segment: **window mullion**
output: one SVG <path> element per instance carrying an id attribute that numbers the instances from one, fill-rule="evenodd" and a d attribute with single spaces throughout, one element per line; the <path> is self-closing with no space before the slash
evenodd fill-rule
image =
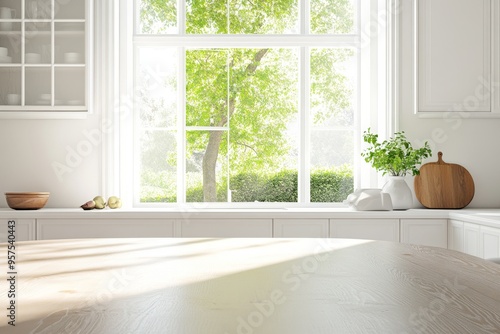
<path id="1" fill-rule="evenodd" d="M 310 124 L 309 120 L 310 84 L 310 49 L 307 47 L 300 47 L 300 64 L 299 69 L 300 73 L 299 78 L 299 91 L 300 96 L 299 101 L 299 128 L 300 137 L 299 144 L 298 193 L 298 203 L 310 203 Z"/>
<path id="2" fill-rule="evenodd" d="M 178 85 L 177 128 L 176 139 L 177 137 L 177 203 L 186 203 L 186 144 L 186 81 L 185 75 L 186 71 L 186 48 L 181 46 L 177 47 L 178 57 L 178 71 L 177 78 Z M 179 35 L 182 36 L 186 34 L 186 6 L 184 0 L 177 0 L 177 20 Z"/>
<path id="3" fill-rule="evenodd" d="M 177 110 L 178 108 L 177 125 L 178 130 L 177 133 L 177 203 L 186 203 L 186 122 L 186 80 L 185 76 L 186 70 L 186 48 L 180 46 L 178 49 L 178 103 Z"/>
<path id="4" fill-rule="evenodd" d="M 178 30 L 180 35 L 185 35 L 186 33 L 186 7 L 185 0 L 178 0 L 177 3 L 177 18 Z"/>
<path id="5" fill-rule="evenodd" d="M 304 35 L 305 34 L 309 34 L 310 32 L 310 1 L 308 0 L 300 0 L 299 3 L 299 13 L 300 21 L 299 19 L 300 29 L 300 33 Z"/>
<path id="6" fill-rule="evenodd" d="M 344 35 L 295 35 L 291 34 L 281 35 L 194 35 L 188 34 L 186 35 L 136 35 L 133 40 L 135 45 L 176 46 L 181 45 L 187 47 L 227 48 L 234 48 L 285 47 L 309 46 L 310 47 L 358 47 L 361 38 L 357 35 L 348 34 Z"/>
<path id="7" fill-rule="evenodd" d="M 310 61 L 309 52 L 310 48 L 306 46 L 300 46 L 299 71 L 299 134 L 299 152 L 298 181 L 298 203 L 310 203 L 310 135 L 309 120 L 310 72 Z M 309 35 L 310 31 L 310 9 L 309 0 L 299 0 L 300 30 L 301 35 Z"/>

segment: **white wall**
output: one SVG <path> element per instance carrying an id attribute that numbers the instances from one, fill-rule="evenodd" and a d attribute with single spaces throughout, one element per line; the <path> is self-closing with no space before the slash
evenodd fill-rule
<path id="1" fill-rule="evenodd" d="M 7 207 L 5 200 L 4 192 L 26 191 L 49 191 L 51 195 L 46 207 L 78 207 L 86 201 L 99 194 L 101 187 L 101 143 L 98 135 L 100 130 L 98 116 L 90 115 L 87 119 L 81 120 L 12 120 L 0 119 L 0 193 L 0 207 Z M 62 168 L 56 172 L 53 165 L 57 165 Z"/>
<path id="2" fill-rule="evenodd" d="M 427 140 L 432 144 L 433 152 L 433 157 L 427 161 L 437 161 L 437 152 L 442 150 L 444 162 L 460 164 L 469 170 L 475 182 L 475 196 L 469 207 L 500 207 L 500 150 L 499 146 L 500 140 L 500 119 L 465 119 L 458 116 L 454 118 L 448 117 L 436 119 L 423 119 L 414 114 L 413 99 L 413 65 L 412 61 L 413 53 L 413 28 L 412 1 L 402 1 L 402 19 L 401 44 L 402 48 L 401 67 L 401 89 L 399 115 L 399 129 L 405 131 L 408 136 L 415 144 Z"/>

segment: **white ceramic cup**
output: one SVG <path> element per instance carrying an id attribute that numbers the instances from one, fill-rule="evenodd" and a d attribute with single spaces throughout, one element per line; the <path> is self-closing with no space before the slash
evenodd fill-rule
<path id="1" fill-rule="evenodd" d="M 0 47 L 0 57 L 7 56 L 8 56 L 8 49 L 5 47 Z"/>
<path id="2" fill-rule="evenodd" d="M 7 104 L 10 105 L 20 105 L 21 98 L 20 94 L 7 94 Z"/>
<path id="3" fill-rule="evenodd" d="M 16 13 L 15 9 L 13 9 L 6 7 L 0 7 L 0 19 L 11 19 L 15 17 L 15 13 Z"/>
<path id="4" fill-rule="evenodd" d="M 15 17 L 15 10 L 7 7 L 0 7 L 0 19 L 7 20 L 9 20 Z M 0 25 L 0 31 L 11 31 L 13 26 L 11 22 L 1 22 Z"/>
<path id="5" fill-rule="evenodd" d="M 41 54 L 35 53 L 26 53 L 25 56 L 25 63 L 32 64 L 36 64 L 41 63 Z"/>

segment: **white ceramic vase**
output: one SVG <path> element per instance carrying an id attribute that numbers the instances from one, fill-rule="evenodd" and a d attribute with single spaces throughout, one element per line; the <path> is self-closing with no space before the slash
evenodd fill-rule
<path id="1" fill-rule="evenodd" d="M 404 210 L 412 208 L 413 202 L 412 193 L 410 188 L 406 182 L 404 176 L 389 176 L 389 180 L 385 184 L 382 189 L 382 192 L 389 194 L 391 198 L 392 204 L 394 210 Z"/>

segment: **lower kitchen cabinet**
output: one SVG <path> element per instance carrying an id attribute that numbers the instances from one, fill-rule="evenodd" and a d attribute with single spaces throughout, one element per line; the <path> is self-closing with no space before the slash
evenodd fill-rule
<path id="1" fill-rule="evenodd" d="M 337 238 L 345 238 L 360 239 L 377 240 L 392 241 L 399 242 L 400 233 L 399 226 L 399 219 L 330 219 L 330 237 Z"/>
<path id="2" fill-rule="evenodd" d="M 464 252 L 464 224 L 462 221 L 452 220 L 448 220 L 448 249 L 457 251 Z"/>
<path id="3" fill-rule="evenodd" d="M 481 257 L 480 252 L 480 226 L 475 224 L 469 223 L 464 223 L 464 245 L 463 252 L 470 255 Z"/>
<path id="4" fill-rule="evenodd" d="M 15 222 L 15 241 L 62 239 L 93 238 L 187 237 L 214 238 L 238 237 L 243 238 L 255 237 L 268 238 L 343 238 L 390 241 L 441 247 L 462 252 L 486 259 L 500 257 L 500 227 L 455 219 L 427 218 L 355 218 L 287 217 L 273 218 L 273 216 L 240 218 L 234 217 L 223 218 L 203 217 L 141 217 L 137 215 L 133 218 L 118 218 L 98 216 L 94 217 L 49 217 L 34 219 L 0 219 L 0 242 L 7 242 L 9 238 L 9 221 Z"/>
<path id="5" fill-rule="evenodd" d="M 21 241 L 27 241 L 36 239 L 35 232 L 35 219 L 0 219 L 0 242 L 7 242 L 9 239 L 9 235 L 13 234 L 12 233 L 12 229 L 8 226 L 13 226 L 14 228 L 13 233 L 14 237 L 10 237 L 10 240 Z"/>
<path id="6" fill-rule="evenodd" d="M 279 238 L 329 238 L 329 219 L 274 219 L 273 236 Z"/>
<path id="7" fill-rule="evenodd" d="M 155 219 L 98 219 L 37 219 L 37 239 L 42 240 L 80 238 L 117 238 L 121 237 L 128 238 L 155 237 L 174 237 L 176 230 L 176 224 L 174 220 Z"/>
<path id="8" fill-rule="evenodd" d="M 273 236 L 273 223 L 272 219 L 190 219 L 181 221 L 180 228 L 180 237 L 211 237 L 215 238 L 238 237 L 258 237 L 269 238 Z"/>
<path id="9" fill-rule="evenodd" d="M 449 243 L 448 248 L 454 250 L 463 252 L 475 256 L 487 259 L 500 257 L 500 228 L 497 228 L 454 220 L 450 220 L 448 226 Z"/>
<path id="10" fill-rule="evenodd" d="M 493 258 L 500 258 L 500 229 L 482 226 L 480 228 L 480 256 L 486 259 Z"/>
<path id="11" fill-rule="evenodd" d="M 446 219 L 401 219 L 401 237 L 400 241 L 403 243 L 415 244 L 420 245 L 447 248 L 448 244 L 447 221 Z"/>

